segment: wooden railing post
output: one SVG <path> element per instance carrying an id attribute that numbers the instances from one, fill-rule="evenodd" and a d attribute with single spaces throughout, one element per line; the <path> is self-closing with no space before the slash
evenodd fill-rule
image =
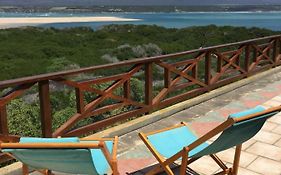
<path id="1" fill-rule="evenodd" d="M 206 54 L 205 59 L 205 83 L 208 85 L 210 85 L 211 81 L 211 52 L 208 51 Z"/>
<path id="2" fill-rule="evenodd" d="M 165 68 L 164 71 L 164 84 L 165 88 L 169 88 L 171 83 L 171 79 L 170 81 L 171 77 L 171 73 L 169 69 Z"/>
<path id="3" fill-rule="evenodd" d="M 84 105 L 85 107 L 84 100 L 84 95 L 82 91 L 80 90 L 82 89 L 76 88 L 75 87 L 76 98 L 76 102 L 77 112 L 81 114 L 82 113 L 84 112 Z"/>
<path id="4" fill-rule="evenodd" d="M 258 51 L 254 46 L 252 51 L 253 53 L 253 62 L 257 62 L 257 58 L 259 54 L 258 55 Z M 259 46 L 260 45 L 256 44 L 256 47 L 259 48 Z"/>
<path id="5" fill-rule="evenodd" d="M 278 40 L 279 42 L 279 54 L 281 54 L 281 38 L 280 36 Z"/>
<path id="6" fill-rule="evenodd" d="M 0 134 L 2 134 L 7 135 L 9 132 L 8 127 L 7 116 L 6 105 L 2 105 L 4 106 L 0 106 Z"/>
<path id="7" fill-rule="evenodd" d="M 130 97 L 130 90 L 131 92 L 130 87 L 130 80 L 129 80 L 125 82 L 123 86 L 124 96 L 125 98 L 129 99 Z"/>
<path id="8" fill-rule="evenodd" d="M 221 56 L 218 56 L 217 61 L 217 72 L 220 73 L 222 68 L 223 64 Z"/>
<path id="9" fill-rule="evenodd" d="M 152 103 L 153 96 L 152 91 L 153 93 L 153 87 L 152 70 L 152 63 L 146 63 L 145 66 L 145 103 L 151 107 Z"/>
<path id="10" fill-rule="evenodd" d="M 50 81 L 46 80 L 38 83 L 39 89 L 40 108 L 41 116 L 41 120 L 42 136 L 45 137 L 52 137 L 52 124 L 51 107 L 50 101 L 49 86 L 49 82 Z"/>
<path id="11" fill-rule="evenodd" d="M 273 48 L 272 59 L 274 62 L 274 66 L 277 66 L 278 60 L 277 59 L 278 51 L 278 47 L 277 49 L 278 45 L 278 41 L 279 40 L 275 39 L 273 44 Z"/>
<path id="12" fill-rule="evenodd" d="M 247 74 L 246 76 L 250 75 L 249 74 L 249 70 L 250 58 L 250 52 L 251 46 L 252 45 L 248 44 L 245 49 L 245 60 L 244 65 L 245 63 L 244 67 L 245 65 L 245 70 Z"/>

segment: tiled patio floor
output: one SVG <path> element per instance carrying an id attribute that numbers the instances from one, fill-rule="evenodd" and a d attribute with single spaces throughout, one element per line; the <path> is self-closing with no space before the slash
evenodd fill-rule
<path id="1" fill-rule="evenodd" d="M 159 121 L 127 134 L 120 138 L 119 153 L 119 168 L 122 174 L 132 174 L 141 175 L 148 171 L 150 166 L 156 163 L 156 161 L 137 135 L 140 131 L 145 132 L 156 130 L 179 123 L 181 121 L 187 122 L 194 131 L 199 136 L 207 132 L 225 120 L 229 114 L 248 109 L 257 105 L 261 105 L 267 108 L 278 105 L 281 105 L 281 72 L 269 78 L 266 78 L 245 86 L 223 95 L 180 112 L 165 119 Z M 268 120 L 259 133 L 252 139 L 248 141 L 243 145 L 240 163 L 239 175 L 281 175 L 281 114 L 278 114 Z M 221 169 L 211 158 L 206 156 L 191 164 L 189 167 L 199 174 L 213 174 Z M 217 154 L 229 166 L 233 160 L 234 152 L 234 148 Z"/>
<path id="2" fill-rule="evenodd" d="M 225 120 L 229 114 L 244 110 L 253 107 L 257 105 L 261 105 L 267 108 L 272 106 L 281 105 L 281 73 L 279 73 L 260 80 L 205 102 L 175 114 L 169 117 L 129 133 L 120 137 L 120 142 L 118 146 L 118 154 L 119 168 L 121 175 L 129 174 L 140 175 L 144 174 L 156 161 L 148 150 L 137 135 L 140 131 L 145 132 L 156 130 L 177 124 L 182 121 L 187 122 L 192 130 L 199 136 L 207 132 Z M 268 120 L 260 132 L 254 138 L 243 145 L 240 164 L 239 175 L 281 175 L 281 113 Z M 207 155 L 189 166 L 198 173 L 193 173 L 193 175 L 202 174 L 212 174 L 218 171 L 219 167 Z M 231 165 L 235 149 L 231 149 L 217 154 L 227 165 Z M 17 171 L 12 173 L 6 173 L 9 175 L 18 175 L 21 171 Z"/>

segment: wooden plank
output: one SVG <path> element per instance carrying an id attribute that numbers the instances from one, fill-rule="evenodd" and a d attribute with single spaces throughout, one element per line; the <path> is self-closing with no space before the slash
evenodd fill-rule
<path id="1" fill-rule="evenodd" d="M 165 88 L 169 88 L 171 84 L 171 73 L 169 69 L 168 68 L 164 68 L 164 86 Z"/>
<path id="2" fill-rule="evenodd" d="M 53 133 L 53 137 L 56 137 L 63 136 L 66 131 L 67 133 L 68 128 L 69 129 L 78 121 L 83 117 L 83 114 L 80 114 L 78 113 L 76 114 L 69 119 L 62 125 Z"/>
<path id="3" fill-rule="evenodd" d="M 0 106 L 0 134 L 4 134 L 5 135 L 9 133 L 8 126 L 7 116 L 6 105 L 2 106 Z"/>
<path id="4" fill-rule="evenodd" d="M 258 49 L 259 47 L 253 44 L 252 47 L 253 48 L 252 51 L 253 54 L 252 57 L 253 62 L 257 62 L 257 58 L 259 54 Z"/>
<path id="5" fill-rule="evenodd" d="M 124 102 L 124 103 L 133 105 L 141 107 L 147 107 L 147 105 L 134 101 L 130 99 L 127 99 L 123 97 L 115 95 L 111 93 L 112 94 L 107 94 L 108 97 L 116 100 Z M 96 93 L 102 96 L 105 95 L 105 92 L 97 89 L 87 87 L 86 89 L 86 87 L 82 89 L 86 90 L 87 90 L 87 91 Z"/>
<path id="6" fill-rule="evenodd" d="M 186 82 L 188 83 L 183 83 L 176 85 L 173 87 L 172 87 L 170 91 L 179 90 L 179 89 L 183 90 L 188 87 L 193 85 L 197 85 L 193 82 Z"/>
<path id="7" fill-rule="evenodd" d="M 211 54 L 209 51 L 207 54 L 206 52 L 205 59 L 205 84 L 210 85 L 211 81 Z"/>
<path id="8" fill-rule="evenodd" d="M 234 55 L 229 59 L 224 57 L 224 56 L 219 53 L 217 53 L 221 58 L 228 62 L 228 63 L 221 68 L 221 72 L 218 73 L 212 77 L 210 84 L 214 84 L 218 81 L 220 77 L 226 74 L 227 69 L 231 66 L 235 67 L 236 69 L 237 70 L 241 72 L 241 73 L 245 73 L 245 71 L 240 67 L 234 63 L 239 56 L 240 56 L 241 52 L 241 49 L 239 52 L 239 49 L 235 55 Z"/>
<path id="9" fill-rule="evenodd" d="M 198 77 L 198 64 L 196 64 L 192 69 L 192 77 L 195 79 L 199 78 Z"/>
<path id="10" fill-rule="evenodd" d="M 77 113 L 83 113 L 84 111 L 85 104 L 84 101 L 84 95 L 83 91 L 79 88 L 75 88 L 76 97 L 76 101 Z"/>
<path id="11" fill-rule="evenodd" d="M 177 79 L 183 77 L 184 78 L 190 81 L 194 82 L 199 85 L 204 87 L 208 86 L 207 85 L 198 80 L 193 78 L 193 77 L 188 75 L 188 74 L 185 73 L 185 70 L 186 72 L 188 68 L 188 71 L 190 67 L 189 66 L 185 69 L 182 71 L 181 71 L 170 65 L 164 63 L 160 61 L 155 64 L 157 64 L 163 67 L 171 69 L 169 70 L 179 75 L 180 76 L 182 76 L 180 77 L 176 77 L 176 79 L 174 79 L 171 83 L 171 85 L 175 85 L 173 84 L 179 80 Z"/>
<path id="12" fill-rule="evenodd" d="M 4 163 L 10 160 L 13 160 L 14 158 L 5 153 L 0 152 L 0 164 Z"/>
<path id="13" fill-rule="evenodd" d="M 178 102 L 180 102 L 191 98 L 198 95 L 205 93 L 207 91 L 206 88 L 196 88 L 198 89 L 191 90 L 187 92 L 183 92 L 183 93 L 166 99 L 162 101 L 154 107 L 160 108 L 163 108 L 169 106 Z"/>
<path id="14" fill-rule="evenodd" d="M 108 126 L 117 122 L 119 122 L 127 119 L 133 117 L 135 117 L 146 112 L 148 112 L 149 108 L 140 108 L 142 109 L 138 109 L 130 111 L 113 116 L 97 122 L 81 127 L 68 132 L 64 134 L 65 137 L 74 136 L 78 136 L 89 133 L 89 132 L 101 129 L 104 127 Z"/>
<path id="15" fill-rule="evenodd" d="M 101 107 L 97 109 L 92 111 L 89 115 L 90 116 L 94 116 L 104 113 L 108 111 L 113 110 L 120 108 L 127 105 L 125 104 L 127 103 L 115 103 L 117 104 L 113 104 Z M 83 116 L 83 118 L 87 117 L 88 116 Z"/>
<path id="16" fill-rule="evenodd" d="M 219 72 L 220 73 L 222 69 L 223 63 L 222 59 L 224 59 L 221 57 L 225 55 L 222 54 L 220 55 L 218 55 L 217 62 L 217 72 Z"/>
<path id="17" fill-rule="evenodd" d="M 121 74 L 115 75 L 104 77 L 99 77 L 94 79 L 79 81 L 78 84 L 81 85 L 97 84 L 104 83 L 111 81 L 114 81 L 122 79 L 125 75 L 126 76 L 127 73 L 123 73 Z"/>
<path id="18" fill-rule="evenodd" d="M 35 84 L 23 84 L 25 85 L 20 85 L 14 88 L 8 92 L 6 93 L 1 97 L 0 98 L 0 106 L 2 106 L 8 103 L 12 100 L 21 95 L 27 90 Z"/>
<path id="19" fill-rule="evenodd" d="M 83 142 L 77 143 L 53 143 L 50 142 L 46 143 L 0 143 L 0 148 L 3 149 L 33 149 L 31 148 L 38 149 L 70 149 L 95 148 L 100 148 L 100 145 L 97 143 L 86 143 L 88 142 L 82 143 Z"/>
<path id="20" fill-rule="evenodd" d="M 19 142 L 20 138 L 20 136 L 14 135 L 12 135 L 0 134 L 0 141 L 5 142 Z"/>
<path id="21" fill-rule="evenodd" d="M 169 88 L 164 88 L 155 96 L 157 97 L 154 97 L 153 101 L 152 99 L 152 104 L 155 105 L 159 103 L 160 101 L 161 103 L 161 101 L 169 92 Z"/>
<path id="22" fill-rule="evenodd" d="M 39 92 L 40 106 L 41 118 L 42 136 L 45 137 L 52 137 L 52 124 L 51 107 L 50 101 L 49 86 L 49 81 L 42 81 L 38 83 L 39 88 Z"/>
<path id="23" fill-rule="evenodd" d="M 153 95 L 152 93 L 153 89 L 153 82 L 152 73 L 153 75 L 152 70 L 152 63 L 148 63 L 150 64 L 145 64 L 145 103 L 148 105 L 152 105 Z"/>
<path id="24" fill-rule="evenodd" d="M 279 57 L 277 57 L 278 53 L 278 45 L 277 41 L 279 40 L 274 40 L 273 49 L 272 55 L 272 59 L 274 62 L 275 66 L 276 66 L 278 62 L 277 58 Z"/>
<path id="25" fill-rule="evenodd" d="M 189 65 L 189 64 L 193 64 L 193 63 L 197 62 L 197 59 L 190 59 L 186 60 L 180 61 L 170 64 L 175 67 Z"/>
<path id="26" fill-rule="evenodd" d="M 128 80 L 123 84 L 124 98 L 130 99 L 130 94 L 131 90 L 130 79 Z"/>
<path id="27" fill-rule="evenodd" d="M 238 122 L 241 122 L 252 119 L 253 118 L 268 114 L 272 113 L 279 112 L 281 111 L 281 105 L 279 106 L 272 107 L 260 112 L 255 112 L 257 113 L 247 115 L 242 117 L 232 119 L 237 123 Z"/>
<path id="28" fill-rule="evenodd" d="M 245 65 L 244 65 L 246 73 L 244 74 L 248 74 L 249 72 L 250 59 L 250 55 L 251 45 L 247 45 L 245 48 Z"/>
<path id="29" fill-rule="evenodd" d="M 281 37 L 279 37 L 279 54 L 281 54 Z"/>

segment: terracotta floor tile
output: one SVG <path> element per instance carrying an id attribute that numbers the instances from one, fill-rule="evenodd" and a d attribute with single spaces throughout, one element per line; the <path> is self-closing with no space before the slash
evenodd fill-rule
<path id="1" fill-rule="evenodd" d="M 257 141 L 253 139 L 251 139 L 243 143 L 242 148 L 242 150 L 245 150 Z"/>
<path id="2" fill-rule="evenodd" d="M 201 158 L 194 162 L 190 165 L 188 166 L 191 168 L 195 171 L 199 173 L 206 174 L 211 174 L 215 172 L 221 168 L 214 162 L 212 158 L 208 156 L 205 156 Z"/>
<path id="3" fill-rule="evenodd" d="M 262 175 L 260 174 L 247 169 L 240 167 L 239 166 L 238 175 Z"/>
<path id="4" fill-rule="evenodd" d="M 279 126 L 272 130 L 272 132 L 277 134 L 281 135 L 281 125 L 279 125 Z"/>
<path id="5" fill-rule="evenodd" d="M 261 174 L 264 175 L 280 175 L 281 173 L 281 163 L 273 160 L 261 157 L 258 158 L 251 164 L 246 168 L 248 169 Z"/>
<path id="6" fill-rule="evenodd" d="M 279 113 L 274 116 L 268 119 L 268 121 L 279 124 L 281 124 L 281 113 Z"/>
<path id="7" fill-rule="evenodd" d="M 269 158 L 270 159 L 280 161 L 281 159 L 281 148 L 276 146 L 264 143 L 258 142 L 255 143 L 247 149 L 245 150 L 248 152 L 257 155 Z"/>
<path id="8" fill-rule="evenodd" d="M 258 134 L 253 137 L 253 139 L 258 141 L 261 142 L 271 144 L 273 144 L 281 138 L 281 135 L 276 134 L 271 132 L 263 131 L 259 131 Z"/>
<path id="9" fill-rule="evenodd" d="M 242 151 L 241 153 L 240 162 L 240 166 L 242 167 L 246 167 L 257 158 L 257 155 L 252 154 L 247 152 Z M 232 149 L 230 149 L 223 151 L 219 153 L 217 153 L 218 157 L 225 162 L 232 163 L 233 163 L 234 156 L 235 150 L 233 147 Z"/>
<path id="10" fill-rule="evenodd" d="M 281 139 L 274 144 L 274 145 L 280 147 L 281 149 Z"/>
<path id="11" fill-rule="evenodd" d="M 264 125 L 261 130 L 264 131 L 271 131 L 275 129 L 277 126 L 278 128 L 278 124 L 267 121 Z"/>

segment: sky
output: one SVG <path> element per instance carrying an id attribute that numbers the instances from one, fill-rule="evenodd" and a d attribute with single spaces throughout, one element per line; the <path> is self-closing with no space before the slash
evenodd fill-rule
<path id="1" fill-rule="evenodd" d="M 281 4 L 281 0 L 0 0 L 0 6 L 10 5 L 27 6 L 75 6 L 79 5 L 83 6 L 96 5 L 208 5 L 229 4 L 239 4 L 243 5 L 248 4 L 258 5 L 265 4 Z"/>

